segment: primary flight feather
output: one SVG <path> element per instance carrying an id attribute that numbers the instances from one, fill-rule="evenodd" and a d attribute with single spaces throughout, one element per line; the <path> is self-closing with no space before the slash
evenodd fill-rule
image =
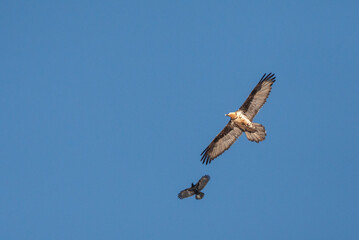
<path id="1" fill-rule="evenodd" d="M 271 91 L 273 83 L 275 82 L 275 75 L 271 73 L 269 74 L 264 74 L 260 81 L 252 91 L 241 107 L 235 112 L 231 112 L 225 115 L 231 118 L 225 127 L 213 140 L 201 154 L 201 161 L 207 164 L 209 163 L 229 148 L 244 131 L 248 139 L 248 140 L 258 142 L 265 140 L 266 132 L 264 126 L 258 123 L 253 123 L 252 120 L 266 101 Z"/>

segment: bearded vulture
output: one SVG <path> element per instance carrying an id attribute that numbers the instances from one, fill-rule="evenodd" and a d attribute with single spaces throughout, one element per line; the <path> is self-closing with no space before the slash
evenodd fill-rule
<path id="1" fill-rule="evenodd" d="M 210 176 L 209 175 L 205 175 L 194 185 L 192 182 L 191 187 L 181 191 L 178 195 L 179 200 L 180 199 L 182 199 L 195 195 L 196 200 L 199 200 L 203 198 L 205 194 L 202 192 L 201 191 L 206 185 L 209 181 L 210 180 Z"/>
<path id="2" fill-rule="evenodd" d="M 225 115 L 231 118 L 227 125 L 225 127 L 213 140 L 209 145 L 201 154 L 202 158 L 201 159 L 202 163 L 209 163 L 228 149 L 244 131 L 249 141 L 259 142 L 265 140 L 266 132 L 264 126 L 258 123 L 251 122 L 253 119 L 264 104 L 270 93 L 274 82 L 275 82 L 275 75 L 271 73 L 269 74 L 264 74 L 260 81 L 252 91 L 249 96 L 240 108 L 235 112 L 231 112 Z"/>

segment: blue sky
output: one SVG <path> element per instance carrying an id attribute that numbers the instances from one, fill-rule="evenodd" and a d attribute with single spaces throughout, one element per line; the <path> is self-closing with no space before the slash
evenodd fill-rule
<path id="1" fill-rule="evenodd" d="M 359 3 L 355 1 L 65 1 L 0 1 L 0 191 L 0 239 L 195 239 L 359 239 L 359 205 L 358 95 L 359 39 Z M 229 120 L 223 114 L 238 109 L 263 74 L 276 72 L 277 81 L 267 102 L 254 120 L 266 126 L 267 139 L 259 144 L 250 142 L 243 136 L 226 152 L 208 166 L 200 164 L 200 154 Z M 177 193 L 205 174 L 210 174 L 211 180 L 205 189 L 205 198 L 199 202 L 194 199 L 177 200 Z"/>

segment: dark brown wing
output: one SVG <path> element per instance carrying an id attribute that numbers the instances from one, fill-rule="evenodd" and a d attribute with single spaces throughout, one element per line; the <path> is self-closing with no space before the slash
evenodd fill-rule
<path id="1" fill-rule="evenodd" d="M 192 187 L 181 191 L 178 195 L 179 200 L 180 199 L 183 199 L 194 195 L 195 192 L 193 188 Z"/>
<path id="2" fill-rule="evenodd" d="M 274 74 L 270 73 L 268 75 L 264 74 L 260 81 L 252 91 L 249 96 L 239 110 L 240 110 L 252 121 L 255 116 L 266 101 L 271 91 L 273 83 L 275 82 L 275 78 Z"/>
<path id="3" fill-rule="evenodd" d="M 218 134 L 205 150 L 201 153 L 202 157 L 201 159 L 202 163 L 206 163 L 206 165 L 220 155 L 230 147 L 237 139 L 242 133 L 242 130 L 241 130 L 230 120 L 223 130 Z"/>
<path id="4" fill-rule="evenodd" d="M 210 176 L 208 175 L 206 175 L 202 177 L 195 186 L 196 187 L 198 191 L 200 191 L 206 186 L 210 179 Z"/>

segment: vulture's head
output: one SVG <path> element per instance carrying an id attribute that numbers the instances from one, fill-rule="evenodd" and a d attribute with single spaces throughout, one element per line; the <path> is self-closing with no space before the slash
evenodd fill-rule
<path id="1" fill-rule="evenodd" d="M 227 114 L 224 115 L 227 116 L 228 116 L 233 120 L 237 118 L 237 116 L 235 112 L 231 112 Z"/>

